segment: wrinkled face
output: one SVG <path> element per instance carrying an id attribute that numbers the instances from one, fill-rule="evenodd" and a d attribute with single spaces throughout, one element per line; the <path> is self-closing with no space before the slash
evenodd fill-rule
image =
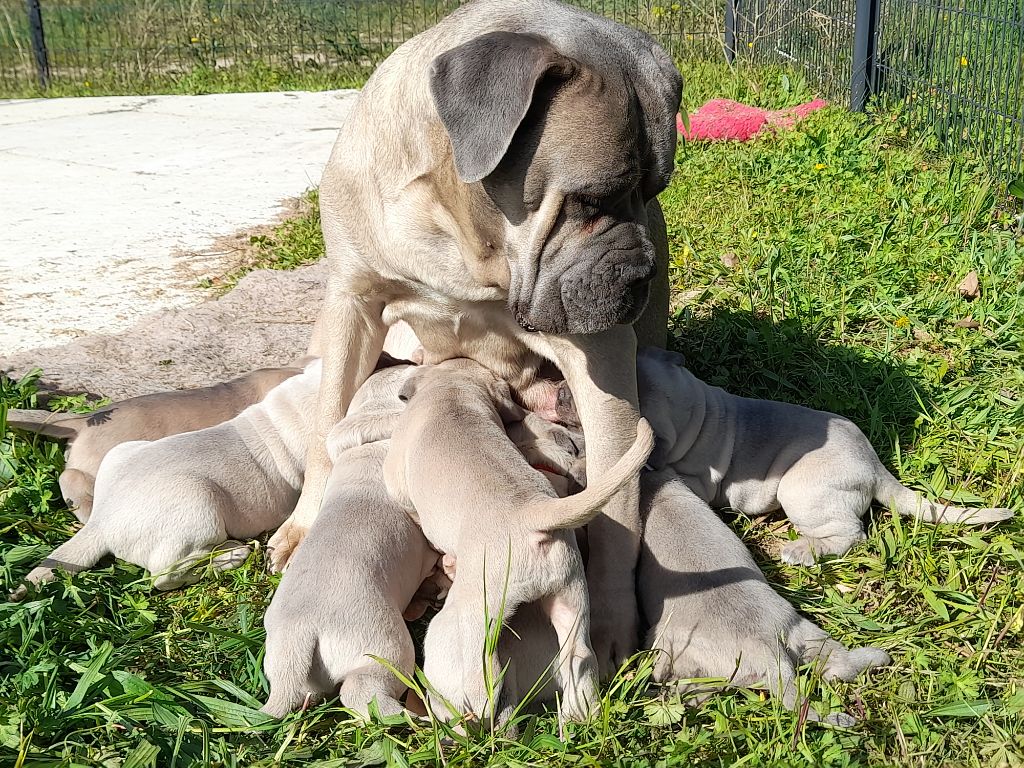
<path id="1" fill-rule="evenodd" d="M 507 155 L 492 174 L 482 181 L 483 190 L 508 221 L 505 246 L 510 272 L 508 307 L 522 328 L 556 334 L 598 332 L 614 325 L 633 322 L 644 309 L 655 270 L 655 252 L 647 230 L 646 206 L 668 183 L 664 162 L 655 162 L 643 126 L 638 99 L 628 85 L 585 71 L 567 83 L 541 85 Z"/>

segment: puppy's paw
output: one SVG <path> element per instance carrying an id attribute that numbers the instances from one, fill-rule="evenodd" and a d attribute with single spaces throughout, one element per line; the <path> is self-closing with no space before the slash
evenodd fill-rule
<path id="1" fill-rule="evenodd" d="M 787 542 L 781 547 L 780 554 L 780 559 L 784 562 L 791 565 L 810 566 L 814 564 L 816 560 L 816 555 L 810 540 L 806 537 L 802 537 L 795 540 Z"/>
<path id="2" fill-rule="evenodd" d="M 28 595 L 27 585 L 22 584 L 8 594 L 8 601 L 13 602 L 19 602 L 24 600 Z"/>
<path id="3" fill-rule="evenodd" d="M 241 566 L 252 553 L 252 547 L 236 540 L 228 540 L 216 548 L 211 564 L 215 570 L 220 571 L 232 570 Z"/>
<path id="4" fill-rule="evenodd" d="M 804 535 L 793 541 L 788 542 L 782 546 L 780 554 L 782 561 L 792 565 L 811 566 L 821 557 L 830 555 L 843 556 L 852 548 L 867 538 L 861 529 L 855 533 L 837 535 L 821 538 Z"/>
<path id="5" fill-rule="evenodd" d="M 836 727 L 845 728 L 852 728 L 856 726 L 858 722 L 856 718 L 844 712 L 838 712 L 827 715 L 822 718 L 822 722 Z"/>
<path id="6" fill-rule="evenodd" d="M 889 654 L 883 650 L 875 647 L 868 646 L 849 650 L 842 653 L 833 653 L 829 658 L 825 666 L 824 675 L 827 679 L 837 679 L 849 682 L 854 680 L 863 672 L 878 667 L 888 666 L 892 662 Z"/>
<path id="7" fill-rule="evenodd" d="M 269 567 L 272 573 L 280 573 L 286 568 L 290 559 L 306 535 L 307 529 L 291 517 L 275 532 L 268 542 Z"/>

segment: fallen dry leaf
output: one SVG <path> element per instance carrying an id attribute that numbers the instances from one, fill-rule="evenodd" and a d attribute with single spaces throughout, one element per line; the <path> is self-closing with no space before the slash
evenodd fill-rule
<path id="1" fill-rule="evenodd" d="M 961 296 L 967 300 L 974 300 L 980 296 L 980 284 L 977 272 L 972 269 L 964 278 L 957 287 Z"/>
<path id="2" fill-rule="evenodd" d="M 960 320 L 955 324 L 955 327 L 971 329 L 975 329 L 980 328 L 980 323 L 972 318 L 968 317 Z"/>
<path id="3" fill-rule="evenodd" d="M 933 336 L 928 332 L 922 328 L 915 328 L 913 332 L 914 338 L 918 341 L 923 343 L 927 343 L 933 341 Z"/>
<path id="4" fill-rule="evenodd" d="M 735 253 L 729 252 L 721 254 L 720 259 L 722 265 L 729 269 L 736 269 L 739 265 L 739 260 Z"/>

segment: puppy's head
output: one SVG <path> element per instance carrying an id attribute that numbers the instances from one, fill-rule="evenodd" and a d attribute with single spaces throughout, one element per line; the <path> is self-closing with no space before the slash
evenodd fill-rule
<path id="1" fill-rule="evenodd" d="M 408 405 L 421 391 L 434 390 L 444 390 L 450 394 L 455 391 L 456 396 L 469 397 L 474 395 L 488 399 L 494 406 L 504 422 L 520 421 L 527 413 L 514 400 L 508 383 L 480 364 L 465 358 L 455 358 L 430 366 L 421 366 L 406 378 L 398 391 L 398 399 Z"/>
<path id="2" fill-rule="evenodd" d="M 574 490 L 573 485 L 579 485 L 574 471 L 583 454 L 583 436 L 581 432 L 574 432 L 561 425 L 550 422 L 532 413 L 527 413 L 523 420 L 509 425 L 506 433 L 532 467 L 548 474 L 552 474 L 572 481 L 568 490 Z"/>
<path id="3" fill-rule="evenodd" d="M 347 415 L 352 415 L 369 409 L 380 410 L 389 410 L 400 409 L 402 405 L 400 394 L 404 383 L 410 375 L 416 372 L 417 367 L 407 361 L 395 359 L 383 352 L 375 370 L 357 391 L 350 404 Z"/>
<path id="4" fill-rule="evenodd" d="M 501 252 L 508 264 L 508 307 L 522 328 L 556 334 L 597 332 L 636 319 L 645 307 L 655 268 L 655 251 L 648 234 L 646 206 L 667 184 L 673 167 L 676 139 L 675 116 L 680 104 L 681 79 L 669 57 L 650 38 L 626 27 L 588 17 L 571 30 L 571 19 L 545 33 L 551 37 L 515 32 L 492 32 L 473 39 L 436 57 L 430 72 L 430 89 L 440 118 L 451 141 L 455 167 L 462 182 L 479 186 L 476 207 L 488 209 L 504 221 L 503 242 L 490 244 L 486 258 Z"/>

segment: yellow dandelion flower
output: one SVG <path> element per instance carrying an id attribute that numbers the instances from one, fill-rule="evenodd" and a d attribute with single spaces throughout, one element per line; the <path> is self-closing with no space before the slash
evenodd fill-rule
<path id="1" fill-rule="evenodd" d="M 961 56 L 960 59 L 960 66 L 963 67 L 967 67 L 969 63 L 967 58 L 965 56 Z"/>
<path id="2" fill-rule="evenodd" d="M 89 81 L 85 81 L 84 83 L 84 87 L 89 88 L 91 88 L 91 82 Z"/>
<path id="3" fill-rule="evenodd" d="M 754 47 L 754 43 L 752 42 L 748 42 L 748 48 L 752 48 L 751 49 Z"/>
<path id="4" fill-rule="evenodd" d="M 899 316 L 895 321 L 895 326 L 898 328 L 906 328 L 910 327 L 910 319 L 905 316 Z"/>
<path id="5" fill-rule="evenodd" d="M 199 38 L 194 36 L 190 38 L 190 42 L 193 43 L 197 43 L 199 42 Z"/>
<path id="6" fill-rule="evenodd" d="M 815 170 L 818 171 L 824 170 L 826 167 L 826 165 L 822 163 L 817 163 L 814 167 Z"/>
<path id="7" fill-rule="evenodd" d="M 750 234 L 751 239 L 757 239 L 758 235 L 758 231 L 751 231 Z"/>

